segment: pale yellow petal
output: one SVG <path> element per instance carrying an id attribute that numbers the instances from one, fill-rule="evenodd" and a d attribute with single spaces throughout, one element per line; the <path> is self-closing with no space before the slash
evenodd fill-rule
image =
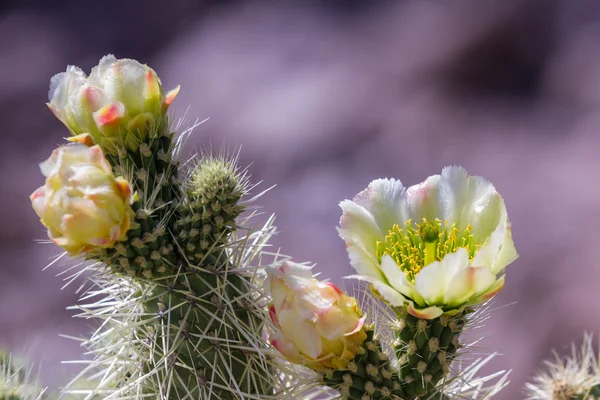
<path id="1" fill-rule="evenodd" d="M 457 272 L 452 279 L 444 297 L 444 303 L 451 307 L 458 307 L 466 303 L 473 298 L 484 292 L 496 282 L 495 274 L 494 276 L 487 267 L 468 267 Z"/>
<path id="2" fill-rule="evenodd" d="M 462 270 L 469 267 L 469 261 L 467 252 L 464 248 L 460 248 L 457 252 L 448 254 L 440 261 L 436 261 L 431 263 L 422 269 L 417 275 L 415 281 L 415 289 L 422 297 L 426 304 L 431 305 L 443 305 L 446 301 L 446 294 L 454 276 Z"/>

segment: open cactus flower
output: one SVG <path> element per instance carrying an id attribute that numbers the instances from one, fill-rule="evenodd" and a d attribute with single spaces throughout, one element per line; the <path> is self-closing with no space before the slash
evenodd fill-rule
<path id="1" fill-rule="evenodd" d="M 300 264 L 287 262 L 279 266 L 268 268 L 266 286 L 272 297 L 272 303 L 269 308 L 269 314 L 276 329 L 270 336 L 270 342 L 290 361 L 303 364 L 317 370 L 322 369 L 344 369 L 347 365 L 361 350 L 361 346 L 367 337 L 364 326 L 365 318 L 358 307 L 356 299 L 346 295 L 332 283 L 319 281 L 313 278 L 311 268 Z"/>
<path id="2" fill-rule="evenodd" d="M 115 177 L 99 146 L 88 147 L 81 144 L 71 144 L 55 149 L 50 158 L 41 164 L 41 169 L 46 179 L 45 185 L 39 188 L 30 196 L 33 208 L 47 228 L 50 239 L 72 255 L 77 255 L 95 248 L 106 248 L 114 246 L 117 241 L 124 239 L 131 224 L 133 212 L 130 206 L 131 192 L 129 185 L 125 179 Z"/>
<path id="3" fill-rule="evenodd" d="M 454 315 L 461 312 L 465 307 L 483 302 L 498 293 L 504 285 L 504 269 L 518 257 L 513 243 L 510 225 L 504 201 L 491 183 L 481 177 L 469 176 L 462 167 L 445 167 L 441 174 L 432 176 L 420 184 L 405 188 L 400 181 L 393 179 L 377 179 L 351 201 L 347 200 L 341 203 L 343 213 L 338 231 L 346 243 L 351 264 L 359 274 L 355 276 L 370 282 L 377 294 L 393 307 L 405 307 L 410 314 L 423 319 L 433 319 L 443 314 Z"/>
<path id="4" fill-rule="evenodd" d="M 64 123 L 74 136 L 87 133 L 92 136 L 94 142 L 106 149 L 117 138 L 127 139 L 127 132 L 142 130 L 162 117 L 179 91 L 179 87 L 165 94 L 159 78 L 151 68 L 132 59 L 117 59 L 112 55 L 107 55 L 101 59 L 88 76 L 78 67 L 69 66 L 66 71 L 55 75 L 51 80 L 48 105 L 52 112 Z"/>

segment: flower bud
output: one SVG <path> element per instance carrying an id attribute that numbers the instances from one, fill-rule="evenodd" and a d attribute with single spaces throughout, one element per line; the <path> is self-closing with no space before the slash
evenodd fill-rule
<path id="1" fill-rule="evenodd" d="M 365 320 L 355 298 L 345 295 L 341 290 L 331 283 L 319 281 L 313 278 L 310 268 L 296 263 L 288 262 L 276 267 L 269 268 L 266 285 L 272 296 L 272 303 L 269 308 L 269 312 L 276 329 L 270 336 L 270 341 L 288 360 L 305 365 L 315 370 L 334 369 L 345 369 L 347 365 L 360 351 L 367 336 L 363 325 Z"/>
<path id="2" fill-rule="evenodd" d="M 46 177 L 45 185 L 37 189 L 30 197 L 33 208 L 47 228 L 50 239 L 72 255 L 77 255 L 98 248 L 109 248 L 114 246 L 117 241 L 125 239 L 131 223 L 133 212 L 130 206 L 131 192 L 129 185 L 125 179 L 115 177 L 99 146 L 88 147 L 79 143 L 58 147 L 52 154 L 50 158 L 40 165 L 42 172 Z"/>
<path id="3" fill-rule="evenodd" d="M 145 126 L 147 122 L 159 119 L 164 114 L 178 92 L 179 87 L 164 95 L 160 80 L 154 71 L 149 67 L 131 59 L 117 59 L 112 55 L 107 55 L 101 59 L 98 65 L 93 68 L 89 78 L 79 67 L 69 66 L 66 72 L 59 73 L 51 79 L 48 106 L 53 112 L 69 129 L 73 135 L 88 133 L 92 136 L 96 144 L 101 144 L 104 137 L 126 136 L 129 129 Z"/>

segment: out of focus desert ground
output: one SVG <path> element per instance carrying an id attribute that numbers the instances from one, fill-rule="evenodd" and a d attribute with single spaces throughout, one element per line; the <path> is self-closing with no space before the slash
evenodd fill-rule
<path id="1" fill-rule="evenodd" d="M 584 331 L 600 332 L 600 3 L 591 0 L 487 1 L 196 1 L 192 0 L 104 1 L 11 1 L 0 4 L 0 333 L 0 345 L 27 356 L 41 366 L 43 381 L 55 389 L 79 368 L 59 362 L 82 357 L 83 348 L 58 334 L 83 335 L 90 330 L 86 321 L 72 319 L 66 307 L 77 302 L 76 285 L 63 289 L 58 267 L 41 270 L 59 249 L 34 242 L 46 235 L 29 203 L 28 195 L 43 182 L 38 166 L 67 132 L 45 107 L 49 78 L 72 63 L 88 71 L 106 52 L 151 64 L 167 88 L 183 85 L 174 110 L 191 124 L 196 119 L 210 119 L 197 128 L 188 142 L 190 151 L 225 145 L 241 150 L 241 164 L 248 164 L 254 180 L 277 186 L 260 200 L 265 212 L 276 214 L 280 232 L 273 242 L 298 260 L 316 262 L 318 271 L 337 282 L 351 271 L 342 242 L 334 230 L 340 216 L 339 201 L 353 196 L 376 177 L 398 177 L 408 186 L 440 171 L 444 165 L 458 164 L 494 182 L 507 204 L 520 257 L 508 270 L 507 284 L 495 303 L 499 307 L 481 334 L 487 338 L 480 346 L 501 353 L 491 369 L 512 369 L 511 384 L 498 399 L 523 399 L 522 386 L 553 348 L 564 354 L 570 341 L 580 340 Z"/>

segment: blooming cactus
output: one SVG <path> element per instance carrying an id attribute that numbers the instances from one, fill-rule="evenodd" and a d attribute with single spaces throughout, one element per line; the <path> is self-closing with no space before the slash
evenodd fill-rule
<path id="1" fill-rule="evenodd" d="M 363 327 L 365 319 L 361 314 L 355 298 L 346 295 L 333 284 L 314 279 L 310 268 L 296 263 L 288 262 L 280 266 L 268 268 L 267 290 L 271 292 L 272 300 L 269 312 L 276 329 L 270 336 L 270 342 L 290 361 L 303 364 L 316 370 L 331 369 L 343 369 L 356 355 L 361 350 L 361 346 L 367 336 Z"/>
<path id="2" fill-rule="evenodd" d="M 392 306 L 407 308 L 408 312 L 419 318 L 432 319 L 444 314 L 451 315 L 460 312 L 464 307 L 482 302 L 499 292 L 504 284 L 504 268 L 518 257 L 512 240 L 510 224 L 504 202 L 491 183 L 480 177 L 469 176 L 462 167 L 446 167 L 441 173 L 407 189 L 396 179 L 377 179 L 351 201 L 347 200 L 341 203 L 343 213 L 340 223 L 339 234 L 346 242 L 351 263 L 358 273 L 356 277 L 371 282 L 374 291 Z"/>
<path id="3" fill-rule="evenodd" d="M 50 239 L 71 254 L 75 255 L 97 248 L 107 248 L 112 246 L 118 241 L 124 239 L 130 226 L 133 213 L 130 206 L 131 192 L 129 185 L 125 179 L 115 177 L 99 146 L 88 147 L 81 144 L 73 144 L 57 148 L 48 160 L 41 164 L 42 173 L 46 176 L 45 185 L 39 188 L 30 196 L 33 208 L 47 228 Z"/>
<path id="4" fill-rule="evenodd" d="M 117 59 L 112 55 L 107 55 L 101 59 L 98 65 L 93 68 L 89 77 L 78 67 L 69 66 L 66 72 L 59 73 L 51 79 L 48 106 L 53 112 L 69 129 L 73 135 L 90 134 L 96 144 L 101 144 L 104 138 L 123 136 L 123 132 L 146 126 L 164 113 L 177 94 L 179 87 L 164 95 L 160 80 L 154 71 L 149 67 L 131 59 Z"/>

